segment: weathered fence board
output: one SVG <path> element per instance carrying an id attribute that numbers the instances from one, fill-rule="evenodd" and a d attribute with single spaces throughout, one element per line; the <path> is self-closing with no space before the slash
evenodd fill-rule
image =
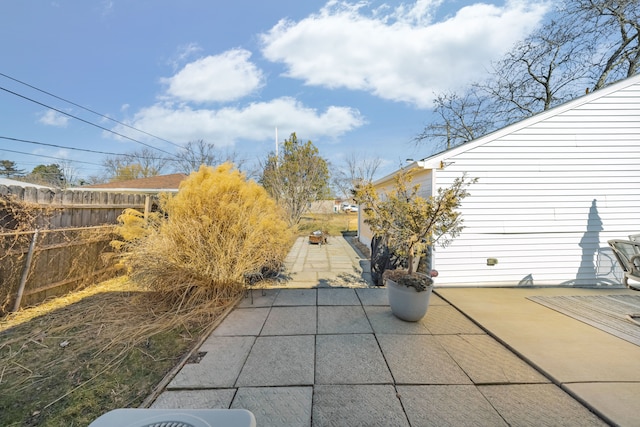
<path id="1" fill-rule="evenodd" d="M 118 272 L 115 266 L 116 259 L 109 242 L 114 239 L 114 226 L 124 209 L 131 208 L 144 212 L 145 208 L 155 196 L 142 193 L 119 193 L 89 190 L 57 190 L 28 187 L 0 185 L 0 316 L 9 311 L 15 302 L 20 284 L 20 279 L 24 271 L 30 242 L 36 228 L 39 233 L 22 295 L 21 306 L 34 305 L 52 296 L 63 294 L 95 281 L 115 276 Z"/>

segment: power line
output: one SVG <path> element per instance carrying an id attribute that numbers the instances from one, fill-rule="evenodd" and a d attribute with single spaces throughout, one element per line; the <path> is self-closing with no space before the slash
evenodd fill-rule
<path id="1" fill-rule="evenodd" d="M 166 142 L 177 147 L 182 148 L 180 145 L 173 142 L 157 136 L 119 121 L 103 114 L 66 99 L 32 85 L 10 76 L 0 72 L 0 76 L 7 78 L 21 84 L 40 92 L 52 97 L 63 101 L 99 116 L 131 129 L 152 137 L 164 142 Z"/>
<path id="2" fill-rule="evenodd" d="M 4 136 L 0 136 L 0 140 L 1 139 L 32 144 L 72 150 L 92 153 L 119 156 L 127 156 L 127 154 L 121 154 L 117 153 L 94 150 L 71 147 L 53 144 L 34 141 L 16 138 Z M 156 157 L 136 156 L 138 158 L 153 160 L 159 160 L 164 159 L 160 157 Z"/>
<path id="3" fill-rule="evenodd" d="M 47 108 L 90 125 L 114 134 L 121 137 L 164 153 L 174 157 L 173 154 L 161 149 L 127 136 L 119 133 L 112 130 L 76 116 L 35 100 L 26 96 L 22 95 L 0 86 L 0 90 L 2 90 L 9 93 Z"/>
<path id="4" fill-rule="evenodd" d="M 0 148 L 0 151 L 10 152 L 13 153 L 33 156 L 53 159 L 62 161 L 67 162 L 82 163 L 97 166 L 102 166 L 102 165 L 95 163 L 84 161 L 78 160 L 74 160 L 61 158 L 50 156 L 30 153 L 7 149 L 3 148 Z"/>

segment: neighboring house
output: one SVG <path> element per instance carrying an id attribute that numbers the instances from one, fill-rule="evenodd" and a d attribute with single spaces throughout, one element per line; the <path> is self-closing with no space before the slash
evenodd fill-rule
<path id="1" fill-rule="evenodd" d="M 160 175 L 149 177 L 130 180 L 110 182 L 110 183 L 87 185 L 80 187 L 82 189 L 90 188 L 91 189 L 107 189 L 114 192 L 122 191 L 131 192 L 159 193 L 162 192 L 177 192 L 180 184 L 183 180 L 187 178 L 187 174 L 177 173 L 176 174 Z"/>
<path id="2" fill-rule="evenodd" d="M 162 175 L 123 181 L 119 181 L 101 184 L 85 185 L 73 190 L 107 191 L 113 193 L 125 193 L 146 194 L 144 208 L 145 217 L 148 212 L 154 211 L 154 197 L 160 193 L 174 193 L 178 192 L 180 183 L 189 176 L 180 172 L 175 174 Z"/>
<path id="3" fill-rule="evenodd" d="M 480 180 L 469 188 L 470 196 L 464 200 L 460 209 L 465 227 L 461 235 L 446 248 L 436 247 L 432 266 L 439 271 L 437 285 L 485 286 L 522 285 L 617 286 L 622 276 L 606 240 L 640 233 L 640 74 L 632 77 L 457 147 L 408 165 L 425 196 L 436 193 L 438 187 L 447 187 L 464 173 Z M 360 214 L 358 235 L 363 243 L 370 244 L 371 234 Z M 395 173 L 374 182 L 381 189 L 392 185 Z"/>
<path id="4" fill-rule="evenodd" d="M 322 200 L 318 201 L 311 202 L 309 209 L 309 213 L 323 213 L 321 214 L 334 213 L 339 212 L 340 202 L 339 200 Z"/>

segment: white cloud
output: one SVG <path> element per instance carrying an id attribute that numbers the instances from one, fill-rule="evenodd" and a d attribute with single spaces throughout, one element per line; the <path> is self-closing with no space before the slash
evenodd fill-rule
<path id="1" fill-rule="evenodd" d="M 535 1 L 507 1 L 503 7 L 480 3 L 462 8 L 456 14 L 438 22 L 432 22 L 436 8 L 443 2 L 436 0 L 420 0 L 410 7 L 401 6 L 383 14 L 383 7 L 365 16 L 364 3 L 353 5 L 332 0 L 318 13 L 296 22 L 282 20 L 268 32 L 261 35 L 263 56 L 272 61 L 284 63 L 287 68 L 286 76 L 302 80 L 309 85 L 365 91 L 384 99 L 411 103 L 421 107 L 429 107 L 434 93 L 458 88 L 482 76 L 490 60 L 497 59 L 509 49 L 515 41 L 523 37 L 539 24 L 548 8 L 547 4 Z"/>
<path id="2" fill-rule="evenodd" d="M 363 125 L 365 121 L 358 111 L 350 108 L 332 106 L 321 112 L 305 106 L 291 97 L 284 97 L 265 102 L 250 103 L 243 108 L 195 109 L 185 105 L 178 106 L 159 104 L 143 109 L 135 115 L 130 125 L 178 143 L 184 143 L 197 139 L 204 139 L 219 147 L 231 146 L 238 140 L 268 141 L 273 139 L 274 128 L 278 127 L 279 132 L 286 136 L 295 131 L 300 135 L 310 139 L 322 137 L 331 139 Z M 130 129 L 120 126 L 114 131 L 139 139 L 139 135 L 132 135 Z"/>
<path id="3" fill-rule="evenodd" d="M 241 49 L 234 49 L 219 55 L 204 57 L 188 64 L 171 78 L 162 79 L 162 82 L 168 85 L 166 93 L 169 96 L 182 101 L 200 103 L 232 101 L 247 96 L 259 89 L 263 84 L 264 77 L 262 71 L 249 61 L 252 52 Z"/>
<path id="4" fill-rule="evenodd" d="M 178 47 L 177 51 L 173 58 L 168 60 L 168 64 L 172 66 L 173 70 L 175 71 L 183 64 L 187 61 L 199 54 L 203 49 L 199 44 L 193 42 Z"/>
<path id="5" fill-rule="evenodd" d="M 38 122 L 45 125 L 64 128 L 67 127 L 69 121 L 69 117 L 62 114 L 54 110 L 50 109 L 43 113 L 39 119 Z"/>

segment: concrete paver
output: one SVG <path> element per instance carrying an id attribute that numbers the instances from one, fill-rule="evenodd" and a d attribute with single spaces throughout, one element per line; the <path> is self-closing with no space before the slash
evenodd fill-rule
<path id="1" fill-rule="evenodd" d="M 527 384 L 523 385 L 490 385 L 477 387 L 508 423 L 513 426 L 523 425 L 574 426 L 578 427 L 595 426 L 605 426 L 604 422 L 554 384 Z"/>
<path id="2" fill-rule="evenodd" d="M 484 331 L 457 310 L 450 306 L 435 305 L 429 307 L 426 315 L 421 322 L 426 326 L 430 333 L 435 334 L 484 334 Z"/>
<path id="3" fill-rule="evenodd" d="M 238 308 L 248 308 L 271 307 L 273 303 L 279 292 L 279 289 L 253 289 L 247 291 L 244 298 L 242 300 L 238 305 Z"/>
<path id="4" fill-rule="evenodd" d="M 348 335 L 317 335 L 316 340 L 316 384 L 374 384 L 393 383 L 392 378 L 384 358 L 373 334 L 350 334 Z"/>
<path id="5" fill-rule="evenodd" d="M 317 321 L 317 310 L 316 306 L 287 306 L 283 307 L 273 307 L 265 323 L 261 335 L 312 335 L 316 333 Z"/>
<path id="6" fill-rule="evenodd" d="M 326 305 L 334 306 L 339 305 L 360 305 L 360 301 L 354 289 L 334 288 L 319 288 L 317 294 L 319 306 Z"/>
<path id="7" fill-rule="evenodd" d="M 471 384 L 471 380 L 459 366 L 456 362 L 437 341 L 435 337 L 430 335 L 400 335 L 396 334 L 390 335 L 383 334 L 378 336 L 379 343 L 387 361 L 396 384 Z"/>
<path id="8" fill-rule="evenodd" d="M 276 427 L 281 426 L 304 427 L 310 426 L 311 422 L 313 387 L 241 387 L 237 391 L 230 408 L 235 409 L 246 409 L 252 412 L 256 418 L 260 420 L 258 425 L 262 427 Z"/>
<path id="9" fill-rule="evenodd" d="M 274 302 L 273 306 L 315 306 L 317 301 L 317 293 L 315 289 L 292 289 L 285 292 L 280 292 L 277 296 Z"/>
<path id="10" fill-rule="evenodd" d="M 640 383 L 636 382 L 588 382 L 580 383 L 565 384 L 564 387 L 575 395 L 580 399 L 595 408 L 609 420 L 614 420 L 618 425 L 625 426 L 636 426 L 640 425 L 640 416 L 638 408 L 638 399 L 640 395 Z"/>
<path id="11" fill-rule="evenodd" d="M 337 426 L 405 427 L 409 426 L 396 392 L 394 385 L 318 385 L 314 387 L 313 419 L 311 424 L 315 427 Z"/>
<path id="12" fill-rule="evenodd" d="M 445 426 L 507 426 L 506 422 L 474 385 L 417 385 L 415 386 L 397 386 L 398 394 L 412 426 L 438 427 Z"/>
<path id="13" fill-rule="evenodd" d="M 526 299 L 528 295 L 581 293 L 580 289 L 485 289 L 435 288 L 427 315 L 420 322 L 408 323 L 395 318 L 388 307 L 386 289 L 370 287 L 366 282 L 370 269 L 344 239 L 332 238 L 328 245 L 315 246 L 299 238 L 286 260 L 289 280 L 276 289 L 256 290 L 247 295 L 198 350 L 204 357 L 198 362 L 184 365 L 152 405 L 159 408 L 196 408 L 203 407 L 244 408 L 253 411 L 259 426 L 303 426 L 556 425 L 576 426 L 605 425 L 603 419 L 620 426 L 640 426 L 636 405 L 640 392 L 639 347 L 550 310 Z M 356 278 L 337 288 L 350 266 Z M 314 266 L 329 271 L 307 271 Z"/>
<path id="14" fill-rule="evenodd" d="M 364 288 L 362 289 L 356 289 L 355 291 L 363 306 L 372 306 L 376 305 L 383 306 L 388 306 L 388 299 L 386 289 L 382 288 Z"/>
<path id="15" fill-rule="evenodd" d="M 430 334 L 425 323 L 425 318 L 417 322 L 406 322 L 395 317 L 391 312 L 389 306 L 363 306 L 371 325 L 376 334 Z"/>
<path id="16" fill-rule="evenodd" d="M 236 392 L 236 389 L 208 389 L 204 390 L 183 390 L 167 391 L 158 397 L 151 407 L 161 409 L 165 408 L 186 409 L 202 408 L 213 409 L 225 409 L 229 407 Z"/>
<path id="17" fill-rule="evenodd" d="M 262 308 L 249 308 L 237 309 L 231 312 L 211 335 L 216 336 L 231 336 L 246 335 L 255 336 L 259 335 L 271 308 L 264 307 Z"/>
<path id="18" fill-rule="evenodd" d="M 437 335 L 436 339 L 439 343 L 456 361 L 475 384 L 537 383 L 546 383 L 550 381 L 521 359 L 492 338 L 486 335 Z"/>
<path id="19" fill-rule="evenodd" d="M 199 363 L 188 363 L 180 370 L 167 387 L 169 389 L 194 388 L 218 388 L 233 387 L 256 338 L 252 336 L 224 337 L 212 336 L 201 346 L 200 351 L 206 353 Z"/>
<path id="20" fill-rule="evenodd" d="M 361 306 L 318 306 L 318 334 L 345 334 L 374 333 L 364 311 Z"/>
<path id="21" fill-rule="evenodd" d="M 313 385 L 314 381 L 315 335 L 303 335 L 301 336 L 261 336 L 257 338 L 252 349 L 236 382 L 239 387 Z"/>
<path id="22" fill-rule="evenodd" d="M 444 288 L 437 290 L 438 294 L 475 321 L 511 350 L 517 353 L 528 363 L 541 371 L 556 384 L 561 386 L 581 402 L 613 424 L 624 426 L 640 426 L 640 419 L 637 408 L 637 401 L 640 394 L 640 370 L 637 365 L 640 358 L 640 347 L 529 300 L 528 296 L 585 295 L 637 295 L 637 292 L 626 289 L 533 288 L 495 288 L 491 289 L 469 288 Z"/>

